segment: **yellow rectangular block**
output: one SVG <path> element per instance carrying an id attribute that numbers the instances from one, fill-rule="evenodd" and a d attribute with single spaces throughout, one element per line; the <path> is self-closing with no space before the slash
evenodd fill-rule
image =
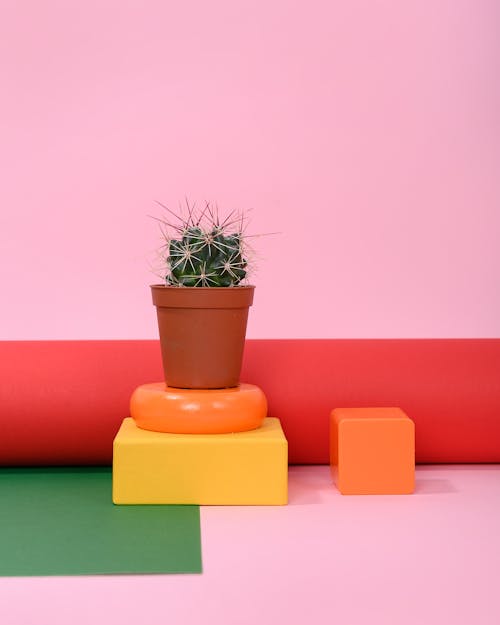
<path id="1" fill-rule="evenodd" d="M 288 449 L 287 442 L 278 418 L 266 418 L 262 426 L 256 430 L 231 434 L 172 434 L 155 432 L 139 429 L 131 418 L 125 418 L 113 444 L 113 503 L 118 504 L 178 504 L 223 505 L 283 505 L 287 503 Z"/>

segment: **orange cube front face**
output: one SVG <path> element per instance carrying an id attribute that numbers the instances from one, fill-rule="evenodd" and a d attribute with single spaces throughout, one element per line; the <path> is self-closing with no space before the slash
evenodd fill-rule
<path id="1" fill-rule="evenodd" d="M 408 494 L 414 491 L 415 458 L 415 431 L 413 422 L 400 408 L 338 408 L 332 411 L 330 421 L 330 458 L 333 478 L 341 494 Z"/>

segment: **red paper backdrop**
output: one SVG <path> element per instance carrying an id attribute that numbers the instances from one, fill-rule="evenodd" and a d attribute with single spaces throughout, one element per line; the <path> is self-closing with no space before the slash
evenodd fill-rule
<path id="1" fill-rule="evenodd" d="M 331 408 L 345 406 L 399 406 L 415 421 L 417 462 L 500 462 L 500 339 L 288 340 L 247 340 L 242 379 L 260 385 L 269 399 L 269 415 L 280 417 L 289 443 L 290 463 L 328 463 L 328 418 Z M 122 419 L 128 415 L 128 400 L 134 388 L 142 383 L 160 380 L 162 375 L 159 345 L 156 341 L 53 341 L 19 342 L 0 342 L 0 464 L 92 464 L 111 463 L 112 441 Z"/>

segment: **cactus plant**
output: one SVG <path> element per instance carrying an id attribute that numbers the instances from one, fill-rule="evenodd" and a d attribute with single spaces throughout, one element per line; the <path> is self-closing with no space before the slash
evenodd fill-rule
<path id="1" fill-rule="evenodd" d="M 166 385 L 179 388 L 203 389 L 230 388 L 238 385 L 241 367 L 249 309 L 253 302 L 254 286 L 247 283 L 249 269 L 254 269 L 249 259 L 255 255 L 247 241 L 252 235 L 246 233 L 247 213 L 232 211 L 224 219 L 220 219 L 218 209 L 207 202 L 201 210 L 187 202 L 177 213 L 160 203 L 165 211 L 164 218 L 154 217 L 159 223 L 164 242 L 160 250 L 161 265 L 156 272 L 161 278 L 162 284 L 151 285 L 153 303 L 156 307 Z"/>
<path id="2" fill-rule="evenodd" d="M 166 285 L 184 287 L 234 287 L 243 282 L 247 276 L 248 266 L 247 256 L 248 248 L 245 240 L 244 227 L 246 217 L 242 212 L 233 211 L 224 220 L 220 220 L 218 211 L 207 202 L 202 210 L 198 210 L 186 201 L 187 209 L 186 218 L 174 212 L 162 204 L 158 203 L 177 220 L 172 224 L 164 219 L 158 219 L 162 226 L 162 233 L 165 240 L 164 251 L 164 260 L 166 268 L 162 276 Z M 170 234 L 173 229 L 174 235 Z"/>

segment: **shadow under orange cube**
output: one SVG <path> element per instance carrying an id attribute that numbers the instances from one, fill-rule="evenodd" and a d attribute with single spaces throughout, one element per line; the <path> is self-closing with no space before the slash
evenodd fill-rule
<path id="1" fill-rule="evenodd" d="M 341 494 L 408 494 L 414 491 L 415 458 L 415 430 L 413 421 L 399 408 L 391 407 L 378 407 L 376 408 L 338 408 L 332 411 L 330 419 L 330 460 L 333 478 Z"/>

